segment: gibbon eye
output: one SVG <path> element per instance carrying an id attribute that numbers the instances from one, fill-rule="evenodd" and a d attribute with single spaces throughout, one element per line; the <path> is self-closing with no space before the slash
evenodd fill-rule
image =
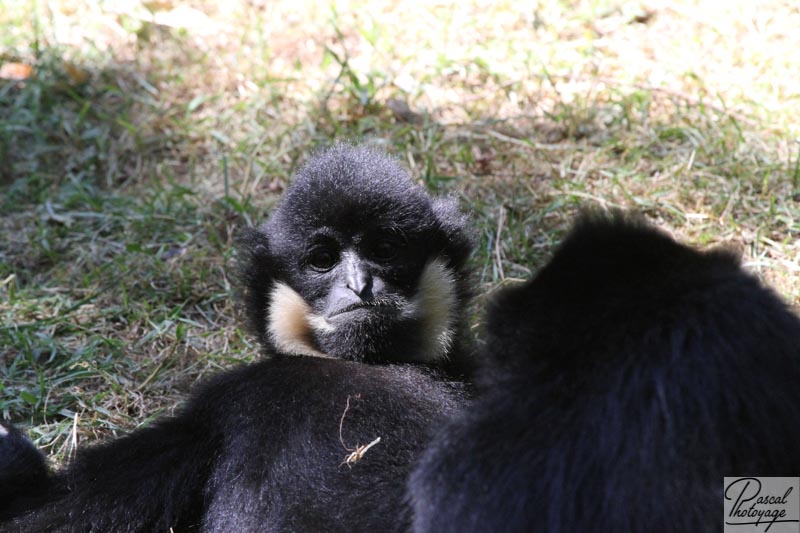
<path id="1" fill-rule="evenodd" d="M 328 271 L 336 264 L 338 257 L 336 253 L 332 249 L 325 247 L 319 247 L 312 250 L 309 259 L 309 264 L 315 269 L 321 271 Z"/>
<path id="2" fill-rule="evenodd" d="M 393 259 L 396 257 L 400 247 L 400 243 L 398 241 L 391 239 L 385 238 L 377 241 L 372 248 L 372 254 L 373 258 L 382 261 L 388 261 Z"/>

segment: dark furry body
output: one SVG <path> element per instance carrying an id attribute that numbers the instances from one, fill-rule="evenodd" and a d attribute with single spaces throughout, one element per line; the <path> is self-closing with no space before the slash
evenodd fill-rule
<path id="1" fill-rule="evenodd" d="M 0 502 L 5 502 L 0 505 L 0 522 L 18 513 L 22 510 L 36 502 L 42 493 L 46 490 L 50 480 L 47 470 L 47 466 L 44 457 L 22 433 L 13 426 L 3 426 L 0 431 L 4 433 L 0 438 Z"/>
<path id="2" fill-rule="evenodd" d="M 455 409 L 462 399 L 458 389 L 437 381 L 415 367 L 371 366 L 339 360 L 304 357 L 280 357 L 221 374 L 199 388 L 179 414 L 107 444 L 86 448 L 57 476 L 31 513 L 3 526 L 3 530 L 42 531 L 177 531 L 198 528 L 209 531 L 406 531 L 411 515 L 405 502 L 403 482 L 415 457 L 429 437 L 429 428 Z M 354 465 L 341 464 L 353 449 L 378 437 L 382 438 Z M 349 451 L 340 443 L 339 428 L 348 398 L 351 403 L 342 423 L 342 437 Z"/>
<path id="3" fill-rule="evenodd" d="M 717 531 L 723 523 L 723 476 L 800 476 L 800 321 L 774 293 L 741 269 L 735 256 L 723 251 L 697 252 L 634 219 L 617 214 L 610 217 L 585 215 L 548 264 L 530 283 L 501 292 L 489 313 L 488 365 L 481 374 L 484 393 L 457 421 L 445 426 L 425 453 L 409 484 L 414 505 L 416 531 L 550 531 Z"/>

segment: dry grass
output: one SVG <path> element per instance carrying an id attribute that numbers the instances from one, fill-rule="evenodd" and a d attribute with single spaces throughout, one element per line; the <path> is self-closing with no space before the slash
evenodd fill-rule
<path id="1" fill-rule="evenodd" d="M 460 193 L 483 238 L 475 263 L 484 294 L 506 279 L 526 277 L 544 262 L 581 205 L 637 208 L 667 230 L 699 246 L 722 244 L 740 247 L 749 266 L 795 304 L 800 303 L 800 167 L 800 63 L 792 59 L 800 45 L 800 9 L 792 1 L 673 2 L 573 1 L 507 2 L 471 1 L 413 2 L 278 2 L 97 2 L 62 0 L 48 3 L 8 1 L 0 13 L 0 68 L 12 64 L 34 67 L 30 78 L 0 81 L 0 235 L 0 408 L 3 418 L 31 424 L 32 435 L 60 459 L 76 445 L 140 424 L 175 404 L 192 383 L 208 373 L 253 356 L 253 347 L 237 327 L 228 278 L 235 227 L 264 218 L 293 170 L 313 148 L 342 136 L 369 140 L 399 154 L 430 189 Z"/>

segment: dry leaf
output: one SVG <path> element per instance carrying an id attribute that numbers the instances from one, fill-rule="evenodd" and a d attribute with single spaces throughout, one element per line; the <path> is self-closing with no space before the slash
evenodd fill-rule
<path id="1" fill-rule="evenodd" d="M 8 62 L 10 63 L 4 63 L 0 68 L 0 78 L 9 80 L 22 81 L 31 77 L 33 73 L 33 66 L 22 63 Z"/>

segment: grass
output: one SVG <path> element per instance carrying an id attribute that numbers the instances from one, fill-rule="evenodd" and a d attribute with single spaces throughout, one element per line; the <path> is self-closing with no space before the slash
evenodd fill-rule
<path id="1" fill-rule="evenodd" d="M 476 311 L 493 288 L 508 280 L 525 278 L 544 263 L 581 205 L 619 206 L 639 210 L 668 231 L 698 246 L 731 245 L 741 250 L 747 266 L 796 306 L 800 301 L 800 123 L 800 65 L 791 58 L 800 44 L 800 10 L 791 1 L 731 2 L 690 1 L 641 3 L 606 0 L 515 2 L 330 2 L 113 2 L 5 0 L 0 15 L 0 183 L 0 414 L 22 425 L 58 462 L 85 443 L 133 428 L 174 407 L 196 380 L 255 355 L 253 342 L 241 331 L 231 296 L 232 239 L 237 227 L 264 220 L 296 167 L 315 149 L 337 137 L 365 139 L 399 155 L 430 190 L 458 194 L 482 237 L 474 262 L 480 290 Z"/>

